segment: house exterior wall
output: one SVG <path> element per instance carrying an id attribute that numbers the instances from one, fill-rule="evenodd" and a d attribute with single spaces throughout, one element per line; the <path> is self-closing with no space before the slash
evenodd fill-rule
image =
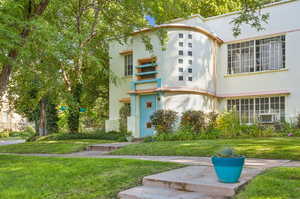
<path id="1" fill-rule="evenodd" d="M 7 98 L 4 96 L 2 100 L 1 108 L 0 113 L 0 131 L 7 130 L 14 131 L 18 131 L 24 129 L 27 125 L 28 127 L 29 123 L 26 118 L 25 118 L 18 114 L 12 109 L 9 106 L 9 104 Z"/>
<path id="2" fill-rule="evenodd" d="M 152 53 L 146 50 L 139 34 L 135 34 L 129 44 L 123 45 L 113 42 L 110 47 L 111 68 L 117 76 L 124 79 L 124 57 L 118 53 L 127 50 L 133 50 L 133 66 L 139 65 L 137 60 L 152 57 L 157 57 L 157 77 L 162 81 L 159 89 L 156 82 L 135 85 L 134 90 L 153 90 L 160 99 L 157 103 L 158 109 L 168 109 L 175 110 L 180 113 L 192 109 L 206 112 L 213 111 L 221 112 L 226 110 L 227 99 L 236 98 L 250 98 L 264 96 L 275 96 L 282 95 L 286 96 L 285 113 L 287 120 L 293 119 L 300 111 L 300 88 L 298 84 L 300 75 L 299 57 L 300 43 L 300 26 L 298 20 L 300 16 L 300 0 L 291 0 L 273 4 L 264 8 L 262 12 L 270 14 L 269 23 L 264 25 L 265 30 L 257 31 L 247 25 L 242 25 L 242 34 L 235 38 L 232 33 L 232 26 L 231 21 L 236 17 L 235 13 L 205 19 L 200 16 L 194 16 L 188 19 L 177 19 L 170 22 L 171 28 L 166 28 L 168 35 L 168 43 L 164 52 L 155 31 L 147 32 L 153 46 Z M 254 72 L 228 75 L 227 70 L 227 48 L 228 44 L 258 39 L 262 39 L 285 34 L 286 56 L 286 64 L 284 69 L 270 71 Z M 118 113 L 122 104 L 119 99 L 131 97 L 131 101 L 133 113 L 128 119 L 128 128 L 136 138 L 140 136 L 139 127 L 140 112 L 139 108 L 140 94 L 127 94 L 133 90 L 132 82 L 137 81 L 134 68 L 133 78 L 127 78 L 119 85 L 110 84 L 110 119 L 107 123 L 107 129 L 118 130 Z M 184 81 L 179 81 L 179 75 L 184 75 Z M 179 47 L 178 42 L 183 42 L 185 47 Z M 178 50 L 183 50 L 184 54 L 179 56 Z M 192 56 L 186 55 L 189 50 L 193 52 Z M 188 73 L 187 69 L 191 67 L 193 73 Z M 177 37 L 180 33 L 184 34 L 184 38 Z M 178 63 L 179 58 L 183 59 L 183 64 Z M 179 72 L 179 67 L 183 68 L 185 72 Z M 194 63 L 190 66 L 188 62 L 190 59 Z M 192 39 L 188 39 L 188 34 L 192 34 Z M 189 48 L 187 44 L 191 42 L 193 46 Z M 188 81 L 188 76 L 192 76 L 192 81 Z M 219 37 L 224 43 L 218 42 Z M 194 29 L 199 27 L 199 31 Z"/>

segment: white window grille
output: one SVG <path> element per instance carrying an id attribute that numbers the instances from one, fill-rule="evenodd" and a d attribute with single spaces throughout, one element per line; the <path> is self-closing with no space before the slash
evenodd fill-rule
<path id="1" fill-rule="evenodd" d="M 228 47 L 228 74 L 243 73 L 255 72 L 259 71 L 274 70 L 285 68 L 285 36 L 279 36 L 275 37 L 253 41 L 241 42 L 243 43 L 229 44 Z"/>
<path id="2" fill-rule="evenodd" d="M 267 115 L 272 115 L 272 117 L 276 118 L 275 120 L 285 121 L 285 97 L 283 96 L 277 96 L 273 97 L 267 97 L 253 98 L 231 99 L 227 100 L 227 111 L 236 110 L 239 116 L 241 123 L 249 124 L 253 123 L 257 121 L 264 115 L 268 117 Z"/>
<path id="3" fill-rule="evenodd" d="M 129 55 L 125 55 L 124 58 L 124 69 L 125 67 L 124 74 L 126 76 L 132 76 L 133 74 L 133 55 L 131 54 L 127 54 Z"/>

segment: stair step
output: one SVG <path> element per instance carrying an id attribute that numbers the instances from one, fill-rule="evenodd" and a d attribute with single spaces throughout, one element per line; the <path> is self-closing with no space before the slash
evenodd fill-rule
<path id="1" fill-rule="evenodd" d="M 216 197 L 205 195 L 200 193 L 192 192 L 186 192 L 169 189 L 156 187 L 140 186 L 119 193 L 119 195 L 118 195 L 120 199 L 225 199 L 222 197 Z"/>
<path id="2" fill-rule="evenodd" d="M 125 143 L 116 143 L 100 144 L 96 144 L 88 146 L 87 149 L 89 151 L 109 151 L 107 152 L 119 149 L 127 145 L 132 144 L 128 142 L 123 142 Z"/>
<path id="3" fill-rule="evenodd" d="M 144 177 L 143 181 L 143 185 L 146 186 L 157 187 L 177 190 L 182 191 L 202 193 L 203 194 L 217 196 L 230 197 L 234 196 L 238 189 L 244 185 L 251 179 L 257 175 L 262 171 L 261 169 L 245 168 L 244 169 L 239 183 L 222 183 L 218 182 L 217 177 L 214 172 L 214 168 L 209 166 L 191 166 L 182 168 L 162 173 Z"/>

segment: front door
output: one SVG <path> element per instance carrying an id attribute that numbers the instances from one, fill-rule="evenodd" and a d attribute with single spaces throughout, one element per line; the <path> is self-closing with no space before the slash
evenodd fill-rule
<path id="1" fill-rule="evenodd" d="M 141 137 L 153 136 L 153 126 L 150 120 L 151 115 L 156 111 L 156 95 L 141 95 L 140 98 L 140 131 Z"/>

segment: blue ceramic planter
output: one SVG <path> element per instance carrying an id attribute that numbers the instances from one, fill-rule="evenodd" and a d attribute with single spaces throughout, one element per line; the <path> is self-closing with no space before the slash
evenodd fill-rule
<path id="1" fill-rule="evenodd" d="M 244 165 L 245 157 L 233 158 L 229 158 L 215 157 L 215 156 L 211 158 L 216 173 L 220 182 L 227 183 L 237 183 L 241 175 L 242 170 Z"/>

